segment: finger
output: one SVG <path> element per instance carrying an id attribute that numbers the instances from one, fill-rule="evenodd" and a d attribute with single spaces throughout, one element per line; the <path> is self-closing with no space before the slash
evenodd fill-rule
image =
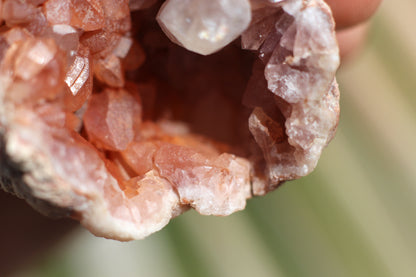
<path id="1" fill-rule="evenodd" d="M 345 29 L 337 31 L 337 37 L 340 49 L 340 54 L 342 62 L 348 61 L 349 60 L 359 53 L 365 43 L 369 26 L 370 25 L 366 22 L 361 24 Z"/>
<path id="2" fill-rule="evenodd" d="M 355 25 L 363 22 L 373 15 L 382 0 L 325 0 L 332 9 L 336 24 L 337 29 L 341 29 Z"/>

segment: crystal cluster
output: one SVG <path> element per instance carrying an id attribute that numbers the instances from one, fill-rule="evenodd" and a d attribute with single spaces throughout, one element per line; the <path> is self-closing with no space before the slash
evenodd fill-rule
<path id="1" fill-rule="evenodd" d="M 313 170 L 323 149 L 333 137 L 338 121 L 338 88 L 334 77 L 339 61 L 333 22 L 329 8 L 320 0 L 251 0 L 168 0 L 163 3 L 155 0 L 0 0 L 0 136 L 1 188 L 22 198 L 44 214 L 74 217 L 96 235 L 121 240 L 139 239 L 161 229 L 172 218 L 191 208 L 205 215 L 228 215 L 245 207 L 246 199 L 269 192 L 285 181 L 304 176 Z M 234 40 L 241 35 L 241 47 Z"/>

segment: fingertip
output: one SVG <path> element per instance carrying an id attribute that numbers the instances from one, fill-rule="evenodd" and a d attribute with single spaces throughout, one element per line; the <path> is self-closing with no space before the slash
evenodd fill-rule
<path id="1" fill-rule="evenodd" d="M 356 55 L 360 53 L 365 43 L 370 23 L 366 22 L 346 29 L 344 29 L 337 31 L 337 39 L 339 44 L 340 50 L 340 54 L 342 63 L 348 62 L 348 61 L 353 59 Z"/>
<path id="2" fill-rule="evenodd" d="M 381 2 L 381 0 L 350 0 L 346 1 L 342 0 L 325 0 L 330 7 L 333 13 L 334 18 L 336 23 L 336 28 L 341 29 L 353 26 L 363 22 L 367 20 L 374 14 Z"/>

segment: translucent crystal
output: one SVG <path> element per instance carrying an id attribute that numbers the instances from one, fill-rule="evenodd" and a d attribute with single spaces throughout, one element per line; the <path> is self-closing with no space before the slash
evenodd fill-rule
<path id="1" fill-rule="evenodd" d="M 67 129 L 74 131 L 79 131 L 82 123 L 80 119 L 77 116 L 70 112 L 63 111 L 60 105 L 55 103 L 54 104 L 48 103 L 42 103 L 36 107 L 36 114 L 40 116 L 40 117 L 50 128 L 49 130 L 56 135 L 58 133 L 66 133 Z"/>
<path id="2" fill-rule="evenodd" d="M 114 55 L 110 54 L 103 59 L 96 60 L 94 64 L 94 72 L 97 79 L 111 87 L 124 87 L 124 75 L 120 59 Z"/>
<path id="3" fill-rule="evenodd" d="M 163 178 L 159 177 L 157 171 L 150 171 L 142 178 L 135 177 L 129 180 L 126 185 L 127 188 L 124 192 L 129 201 L 126 201 L 130 216 L 129 220 L 133 220 L 139 231 L 139 237 L 144 237 L 154 232 L 159 230 L 166 225 L 179 209 L 179 200 L 177 195 L 169 183 Z"/>
<path id="4" fill-rule="evenodd" d="M 45 98 L 50 99 L 56 97 L 58 92 L 62 89 L 62 83 L 64 72 L 64 55 L 58 48 L 54 41 L 50 39 L 43 39 L 29 38 L 23 42 L 17 41 L 8 48 L 0 68 L 0 72 L 4 75 L 8 75 L 11 79 L 12 83 L 8 86 L 7 97 L 17 102 L 41 100 Z"/>
<path id="5" fill-rule="evenodd" d="M 32 36 L 26 29 L 18 27 L 14 27 L 12 28 L 6 32 L 2 33 L 0 36 L 0 61 L 3 59 L 6 52 L 10 47 L 10 46 L 16 42 L 22 41 L 31 38 Z"/>
<path id="6" fill-rule="evenodd" d="M 7 43 L 9 46 L 16 42 L 28 39 L 32 37 L 32 36 L 26 29 L 18 27 L 14 27 L 2 34 L 2 38 L 3 36 L 7 42 Z"/>
<path id="7" fill-rule="evenodd" d="M 36 6 L 27 1 L 4 0 L 2 11 L 2 16 L 5 21 L 7 25 L 11 26 L 30 22 L 34 14 L 37 14 L 37 10 Z"/>
<path id="8" fill-rule="evenodd" d="M 118 42 L 118 43 L 114 49 L 113 52 L 114 55 L 120 58 L 125 58 L 129 52 L 133 44 L 133 39 L 128 37 L 122 37 Z"/>
<path id="9" fill-rule="evenodd" d="M 104 12 L 102 4 L 99 0 L 48 0 L 44 6 L 46 17 L 50 24 L 68 24 L 74 27 L 80 28 L 86 31 L 90 31 L 99 29 L 104 27 Z"/>
<path id="10" fill-rule="evenodd" d="M 137 99 L 124 90 L 117 90 L 107 89 L 101 93 L 93 95 L 89 103 L 88 108 L 84 116 L 84 122 L 88 135 L 89 139 L 99 147 L 110 150 L 124 150 L 132 141 L 134 137 L 135 131 L 139 126 L 141 121 L 141 107 L 139 104 Z"/>
<path id="11" fill-rule="evenodd" d="M 62 24 L 58 24 L 56 25 L 52 25 L 44 35 L 45 36 L 53 38 L 58 45 L 60 47 L 64 50 L 68 52 L 74 51 L 78 51 L 77 50 L 79 46 L 79 40 L 80 34 L 78 30 L 69 25 Z"/>
<path id="12" fill-rule="evenodd" d="M 58 0 L 48 0 L 44 6 L 44 9 L 47 20 L 52 24 L 64 24 L 69 25 L 71 22 L 71 4 L 70 0 L 66 0 L 62 1 Z"/>
<path id="13" fill-rule="evenodd" d="M 121 34 L 109 32 L 105 30 L 98 30 L 96 31 L 86 32 L 80 37 L 80 41 L 84 46 L 88 47 L 91 54 L 95 59 L 103 58 L 104 57 L 111 52 L 118 46 L 119 42 L 123 36 Z"/>
<path id="14" fill-rule="evenodd" d="M 229 154 L 223 154 L 217 157 L 213 156 L 205 156 L 188 147 L 167 144 L 163 144 L 156 154 L 155 159 L 155 163 L 160 172 L 161 176 L 169 180 L 178 191 L 181 203 L 189 204 L 201 214 L 226 215 L 245 207 L 245 199 L 250 196 L 249 172 L 250 166 L 246 160 L 238 158 Z M 170 154 L 175 152 L 175 156 Z"/>
<path id="15" fill-rule="evenodd" d="M 41 6 L 36 8 L 35 13 L 30 17 L 31 19 L 28 23 L 24 24 L 24 27 L 31 33 L 36 36 L 42 36 L 45 32 L 46 30 L 49 26 L 48 22 L 42 10 Z"/>
<path id="16" fill-rule="evenodd" d="M 73 62 L 67 71 L 65 78 L 65 82 L 69 90 L 67 90 L 64 97 L 65 105 L 66 109 L 71 111 L 75 111 L 82 107 L 91 94 L 92 92 L 92 69 L 90 63 L 91 63 L 89 54 L 88 49 L 81 47 L 75 55 Z"/>
<path id="17" fill-rule="evenodd" d="M 100 0 L 104 11 L 105 17 L 105 26 L 104 28 L 108 31 L 122 33 L 128 32 L 131 28 L 131 24 L 130 13 L 128 5 L 128 0 Z"/>
<path id="18" fill-rule="evenodd" d="M 154 164 L 153 162 L 154 156 L 156 152 L 160 147 L 160 142 L 155 141 L 140 141 L 138 142 L 134 142 L 129 145 L 126 150 L 121 153 L 124 159 L 129 166 L 138 176 L 142 176 L 154 168 Z"/>
<path id="19" fill-rule="evenodd" d="M 89 64 L 89 62 L 88 58 L 82 57 L 77 55 L 66 76 L 65 81 L 70 89 L 72 94 L 76 95 L 89 77 L 90 73 Z"/>
<path id="20" fill-rule="evenodd" d="M 19 54 L 16 58 L 15 66 L 14 67 L 16 76 L 21 77 L 24 81 L 34 77 L 37 74 L 52 60 L 55 55 L 57 51 L 56 45 L 53 41 L 49 40 L 44 41 L 40 40 L 33 40 L 28 43 L 23 44 Z"/>
<path id="21" fill-rule="evenodd" d="M 214 0 L 210 1 L 202 0 L 168 0 L 162 7 L 158 15 L 158 21 L 164 31 L 171 39 L 189 50 L 203 55 L 207 55 L 216 52 L 238 37 L 249 25 L 251 17 L 251 12 L 250 5 L 248 0 Z"/>

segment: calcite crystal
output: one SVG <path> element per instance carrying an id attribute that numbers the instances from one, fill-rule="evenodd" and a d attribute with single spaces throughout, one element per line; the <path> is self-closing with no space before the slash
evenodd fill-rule
<path id="1" fill-rule="evenodd" d="M 158 17 L 161 26 L 170 37 L 180 45 L 191 51 L 205 55 L 212 54 L 227 45 L 239 36 L 249 25 L 251 18 L 251 12 L 249 0 L 213 0 L 209 1 L 203 0 L 167 0 L 161 8 Z"/>
<path id="2" fill-rule="evenodd" d="M 224 216 L 243 209 L 248 198 L 268 193 L 285 181 L 305 176 L 314 169 L 323 149 L 334 136 L 339 114 L 339 94 L 335 76 L 339 61 L 338 51 L 331 12 L 323 0 L 212 0 L 166 0 L 30 0 L 26 1 L 0 0 L 0 136 L 1 188 L 22 198 L 41 212 L 53 216 L 70 216 L 78 220 L 95 235 L 121 240 L 141 239 L 161 229 L 174 217 L 191 208 L 202 214 Z"/>

